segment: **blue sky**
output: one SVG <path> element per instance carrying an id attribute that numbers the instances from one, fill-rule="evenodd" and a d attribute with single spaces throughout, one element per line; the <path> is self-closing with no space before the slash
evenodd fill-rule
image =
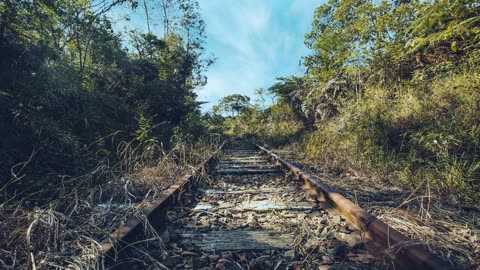
<path id="1" fill-rule="evenodd" d="M 210 102 L 201 109 L 206 112 L 224 96 L 237 93 L 247 95 L 254 99 L 253 94 L 254 90 L 261 87 L 267 88 L 275 83 L 275 77 L 295 75 L 301 75 L 304 70 L 299 65 L 300 57 L 310 54 L 304 43 L 304 35 L 310 30 L 314 10 L 324 1 L 304 0 L 199 0 L 203 17 L 206 23 L 207 39 L 205 46 L 207 56 L 213 55 L 217 60 L 207 73 L 208 85 L 196 90 L 199 96 L 199 100 Z M 146 28 L 141 4 L 135 13 L 130 10 L 129 16 L 133 19 L 126 24 L 118 13 L 112 16 L 117 19 L 118 27 L 140 25 L 139 28 Z M 151 32 L 161 31 L 161 26 L 156 26 Z"/>
<path id="2" fill-rule="evenodd" d="M 322 1 L 306 0 L 199 0 L 207 27 L 207 51 L 214 54 L 218 59 L 214 66 L 207 72 L 208 84 L 198 91 L 200 100 L 209 101 L 205 106 L 204 110 L 208 110 L 211 106 L 216 104 L 220 98 L 226 95 L 237 93 L 248 95 L 253 98 L 253 91 L 259 87 L 267 88 L 272 85 L 277 77 L 302 74 L 303 70 L 299 65 L 300 58 L 310 53 L 304 44 L 304 34 L 310 30 L 314 10 Z"/>

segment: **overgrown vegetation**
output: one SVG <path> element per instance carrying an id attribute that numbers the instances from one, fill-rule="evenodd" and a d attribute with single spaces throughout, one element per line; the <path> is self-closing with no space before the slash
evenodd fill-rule
<path id="1" fill-rule="evenodd" d="M 122 48 L 120 35 L 112 31 L 112 25 L 106 14 L 110 9 L 121 4 L 135 6 L 137 2 L 121 1 L 103 1 L 94 4 L 86 0 L 71 1 L 5 1 L 0 6 L 2 16 L 0 23 L 1 69 L 0 98 L 2 114 L 1 129 L 1 157 L 0 173 L 6 181 L 9 174 L 13 176 L 8 186 L 2 181 L 3 190 L 24 184 L 30 186 L 36 182 L 21 178 L 28 175 L 28 179 L 48 175 L 79 175 L 89 171 L 101 161 L 112 163 L 118 161 L 118 147 L 121 143 L 135 140 L 135 144 L 147 144 L 153 142 L 161 142 L 167 147 L 173 134 L 181 135 L 183 126 L 188 128 L 188 119 L 200 114 L 193 87 L 205 83 L 202 72 L 212 62 L 202 58 L 203 22 L 199 16 L 195 2 L 185 1 L 178 2 L 181 13 L 177 23 L 178 29 L 166 33 L 160 38 L 151 33 L 142 34 L 135 30 L 130 33 L 136 51 L 130 52 Z M 188 37 L 180 34 L 188 31 Z M 28 166 L 21 165 L 28 160 Z"/>
<path id="2" fill-rule="evenodd" d="M 317 8 L 313 18 L 312 31 L 306 34 L 305 41 L 312 54 L 303 58 L 304 75 L 281 78 L 268 89 L 257 89 L 254 106 L 249 96 L 237 95 L 227 96 L 208 115 L 202 116 L 194 89 L 206 83 L 204 73 L 213 60 L 203 57 L 204 25 L 196 0 L 161 0 L 155 8 L 161 16 L 163 32 L 151 32 L 148 1 L 122 0 L 85 0 L 53 1 L 5 0 L 0 2 L 0 230 L 0 269 L 57 268 L 72 262 L 80 266 L 98 262 L 91 259 L 98 254 L 98 241 L 107 235 L 127 214 L 138 214 L 134 204 L 154 198 L 179 175 L 188 171 L 211 151 L 211 143 L 192 146 L 185 141 L 200 141 L 209 134 L 227 134 L 262 141 L 272 146 L 293 145 L 328 168 L 353 171 L 414 190 L 431 190 L 454 204 L 478 205 L 480 186 L 480 4 L 471 0 L 407 1 L 331 0 Z M 115 8 L 137 8 L 140 4 L 144 6 L 148 31 L 131 29 L 126 38 L 115 31 L 114 24 L 107 14 Z M 265 106 L 270 98 L 273 104 Z"/>
<path id="3" fill-rule="evenodd" d="M 210 152 L 209 144 L 192 146 L 193 142 L 207 135 L 199 120 L 201 116 L 194 88 L 207 82 L 203 73 L 213 60 L 203 57 L 204 23 L 200 16 L 198 3 L 193 0 L 165 0 L 158 7 L 163 15 L 164 33 L 151 33 L 149 20 L 147 34 L 131 28 L 126 39 L 116 31 L 108 12 L 116 8 L 135 9 L 139 3 L 132 0 L 100 0 L 44 1 L 6 0 L 0 2 L 0 217 L 1 228 L 0 269 L 40 269 L 64 267 L 66 263 L 75 262 L 82 267 L 88 267 L 87 261 L 98 254 L 98 243 L 129 214 L 138 213 L 135 204 L 155 197 L 180 175 L 187 172 Z M 84 251 L 91 257 L 77 257 Z"/>
<path id="4" fill-rule="evenodd" d="M 480 121 L 480 5 L 474 1 L 371 1 L 331 0 L 317 8 L 313 18 L 312 29 L 305 37 L 305 42 L 312 54 L 303 58 L 303 64 L 307 71 L 303 77 L 282 78 L 266 92 L 276 100 L 269 108 L 262 108 L 259 103 L 247 106 L 239 116 L 223 118 L 221 113 L 213 110 L 210 117 L 222 125 L 224 132 L 258 140 L 273 146 L 292 144 L 311 158 L 332 169 L 353 171 L 414 190 L 428 190 L 448 198 L 451 203 L 463 205 L 478 205 L 480 186 Z M 258 101 L 264 100 L 265 91 L 260 88 Z"/>

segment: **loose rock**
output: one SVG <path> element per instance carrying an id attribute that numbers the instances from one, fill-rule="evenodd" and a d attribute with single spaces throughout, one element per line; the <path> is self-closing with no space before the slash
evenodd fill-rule
<path id="1" fill-rule="evenodd" d="M 162 262 L 162 264 L 166 266 L 167 267 L 172 268 L 174 267 L 182 261 L 182 257 L 180 256 L 166 256 Z"/>

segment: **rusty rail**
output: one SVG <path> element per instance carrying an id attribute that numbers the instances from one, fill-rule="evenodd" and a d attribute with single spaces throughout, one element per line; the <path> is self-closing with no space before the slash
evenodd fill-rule
<path id="1" fill-rule="evenodd" d="M 156 229 L 161 229 L 157 227 L 163 223 L 159 222 L 166 217 L 166 211 L 168 207 L 178 199 L 182 190 L 190 189 L 194 185 L 196 184 L 195 177 L 204 172 L 206 167 L 211 164 L 214 158 L 223 147 L 225 144 L 225 140 L 215 153 L 199 165 L 192 174 L 187 174 L 182 177 L 166 190 L 161 193 L 159 197 L 141 209 L 142 216 L 147 218 L 148 222 Z M 127 217 L 127 221 L 100 243 L 103 253 L 103 257 L 104 261 L 107 265 L 111 264 L 117 260 L 121 251 L 131 243 L 135 241 L 137 236 L 141 235 L 144 225 L 144 221 L 135 216 Z"/>
<path id="2" fill-rule="evenodd" d="M 330 206 L 339 212 L 355 226 L 367 234 L 367 249 L 374 254 L 386 255 L 392 259 L 396 269 L 426 269 L 430 270 L 439 269 L 448 269 L 445 262 L 430 252 L 421 242 L 413 240 L 391 227 L 355 204 L 329 187 L 323 184 L 316 178 L 307 174 L 297 167 L 282 158 L 276 154 L 258 145 L 255 145 L 261 150 L 280 163 L 294 174 L 299 179 L 303 180 L 307 188 L 316 195 L 321 202 Z"/>

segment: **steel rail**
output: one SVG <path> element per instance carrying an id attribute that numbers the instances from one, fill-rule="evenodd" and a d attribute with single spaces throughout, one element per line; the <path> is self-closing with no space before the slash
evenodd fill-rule
<path id="1" fill-rule="evenodd" d="M 140 209 L 141 216 L 146 218 L 150 224 L 155 229 L 161 229 L 162 222 L 159 221 L 165 220 L 167 208 L 177 201 L 182 191 L 190 189 L 197 183 L 196 178 L 205 172 L 207 167 L 212 163 L 219 152 L 224 146 L 226 142 L 225 140 L 218 149 L 207 159 L 195 168 L 194 172 L 183 176 L 166 190 L 161 193 L 156 199 Z M 100 243 L 101 249 L 101 255 L 98 259 L 101 265 L 112 265 L 121 257 L 120 253 L 131 244 L 135 242 L 137 237 L 143 233 L 145 221 L 136 216 L 129 216 L 123 224 Z"/>
<path id="2" fill-rule="evenodd" d="M 299 180 L 303 180 L 306 187 L 317 196 L 320 202 L 326 204 L 340 213 L 356 227 L 366 233 L 368 237 L 366 245 L 367 249 L 373 254 L 388 255 L 394 263 L 396 269 L 405 269 L 438 270 L 449 269 L 441 259 L 430 252 L 421 242 L 413 240 L 391 227 L 326 185 L 321 183 L 318 179 L 304 172 L 299 168 L 267 149 L 256 144 L 257 147 L 271 158 L 277 161 L 294 174 Z"/>

